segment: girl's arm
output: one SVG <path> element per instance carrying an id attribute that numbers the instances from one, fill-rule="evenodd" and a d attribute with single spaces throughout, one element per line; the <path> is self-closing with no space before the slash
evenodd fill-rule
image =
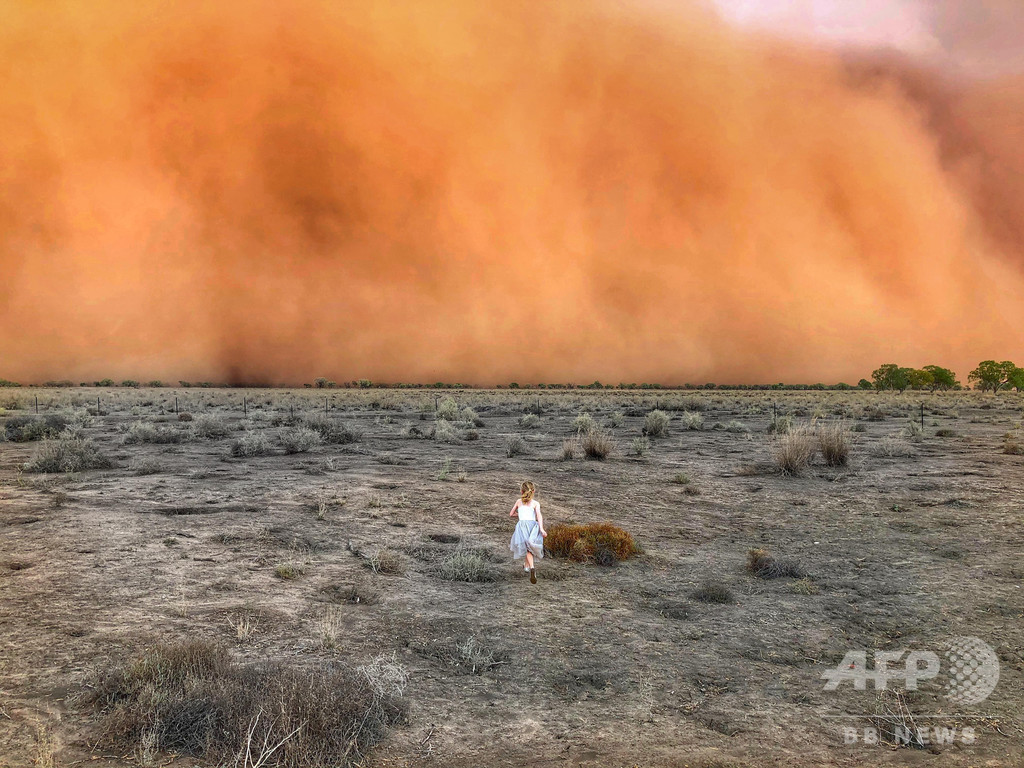
<path id="1" fill-rule="evenodd" d="M 541 513 L 540 506 L 539 502 L 537 502 L 536 512 L 538 524 L 540 528 L 543 537 L 547 537 L 547 532 L 544 526 L 543 517 Z"/>
<path id="2" fill-rule="evenodd" d="M 516 515 L 518 504 L 519 506 L 519 501 L 517 500 L 512 507 L 509 517 L 513 517 Z"/>

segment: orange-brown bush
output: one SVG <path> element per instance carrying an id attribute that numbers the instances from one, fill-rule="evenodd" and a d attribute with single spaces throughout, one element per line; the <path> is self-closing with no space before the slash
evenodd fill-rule
<path id="1" fill-rule="evenodd" d="M 559 524 L 552 526 L 545 541 L 545 548 L 552 554 L 558 557 L 565 557 L 578 562 L 595 562 L 602 565 L 609 565 L 643 552 L 630 533 L 610 523 L 592 523 L 583 525 L 573 524 Z"/>

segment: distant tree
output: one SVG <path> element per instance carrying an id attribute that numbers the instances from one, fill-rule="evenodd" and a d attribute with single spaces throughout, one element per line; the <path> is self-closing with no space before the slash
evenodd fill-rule
<path id="1" fill-rule="evenodd" d="M 909 385 L 908 373 L 910 369 L 904 368 L 892 363 L 888 363 L 881 366 L 872 373 L 872 378 L 874 386 L 877 390 L 884 390 L 893 389 L 902 393 Z"/>
<path id="2" fill-rule="evenodd" d="M 164 385 L 161 380 L 152 380 L 148 382 L 147 386 L 153 388 L 162 388 Z"/>
<path id="3" fill-rule="evenodd" d="M 183 388 L 191 388 L 193 385 L 190 381 L 179 380 L 179 385 Z"/>
<path id="4" fill-rule="evenodd" d="M 337 387 L 337 383 L 334 381 L 328 381 L 326 384 L 327 388 L 332 389 L 338 388 Z"/>
<path id="5" fill-rule="evenodd" d="M 359 388 L 371 388 L 373 385 L 372 381 L 368 379 L 359 379 L 358 384 Z"/>
<path id="6" fill-rule="evenodd" d="M 0 378 L 0 387 L 8 388 L 11 387 L 20 387 L 23 386 L 19 383 L 12 381 Z"/>
<path id="7" fill-rule="evenodd" d="M 508 386 L 509 389 L 519 389 L 520 387 L 519 383 L 515 382 L 511 382 Z"/>
<path id="8" fill-rule="evenodd" d="M 943 391 L 954 388 L 957 384 L 954 372 L 948 369 L 935 365 L 928 365 L 921 369 L 931 374 L 932 380 L 930 383 L 930 388 L 933 392 L 938 389 Z"/>
<path id="9" fill-rule="evenodd" d="M 114 386 L 115 382 L 111 378 L 107 378 L 94 383 L 96 387 L 110 387 Z"/>
<path id="10" fill-rule="evenodd" d="M 992 389 L 994 394 L 1009 383 L 1010 377 L 1014 375 L 1017 366 L 1010 361 L 997 362 L 993 360 L 987 360 L 980 363 L 968 376 L 968 381 L 975 382 L 982 391 Z"/>
<path id="11" fill-rule="evenodd" d="M 928 371 L 921 369 L 906 369 L 906 378 L 910 388 L 917 390 L 924 389 L 930 387 L 934 380 L 933 375 Z"/>
<path id="12" fill-rule="evenodd" d="M 328 380 L 324 377 L 319 377 L 314 380 L 315 388 L 324 388 L 327 386 Z"/>
<path id="13" fill-rule="evenodd" d="M 863 377 L 858 383 L 857 388 L 865 390 L 869 390 L 873 388 L 873 385 L 871 381 Z"/>
<path id="14" fill-rule="evenodd" d="M 1013 370 L 1008 377 L 1007 387 L 1015 389 L 1018 392 L 1024 391 L 1024 368 L 1015 366 Z"/>

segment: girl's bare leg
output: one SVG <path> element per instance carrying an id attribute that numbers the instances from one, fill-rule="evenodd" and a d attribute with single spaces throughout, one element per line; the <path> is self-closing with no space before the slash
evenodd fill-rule
<path id="1" fill-rule="evenodd" d="M 532 553 L 528 551 L 526 554 L 526 559 L 525 561 L 528 568 L 534 568 L 534 562 Z"/>

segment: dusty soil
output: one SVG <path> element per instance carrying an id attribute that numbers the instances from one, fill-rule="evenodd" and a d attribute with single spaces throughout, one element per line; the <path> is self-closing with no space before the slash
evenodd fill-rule
<path id="1" fill-rule="evenodd" d="M 1021 560 L 1024 456 L 1003 454 L 1004 434 L 1021 425 L 1020 395 L 812 393 L 453 392 L 459 405 L 475 408 L 481 427 L 456 419 L 451 443 L 427 438 L 435 424 L 435 391 L 103 390 L 97 415 L 94 389 L 0 392 L 8 417 L 29 412 L 38 393 L 41 413 L 80 413 L 83 430 L 118 467 L 56 476 L 22 472 L 41 444 L 0 442 L 0 766 L 127 765 L 135 759 L 93 749 L 97 723 L 74 697 L 93 671 L 162 638 L 221 638 L 241 658 L 360 664 L 392 651 L 409 672 L 409 717 L 366 760 L 371 766 L 585 766 L 860 765 L 864 764 L 1019 765 L 1024 741 L 1024 564 Z M 994 694 L 974 707 L 950 702 L 938 677 L 907 697 L 918 724 L 976 728 L 976 741 L 918 749 L 843 743 L 843 726 L 867 727 L 880 698 L 874 689 L 825 691 L 822 676 L 851 650 L 935 649 L 964 634 L 980 638 L 996 649 L 1002 670 Z M 535 480 L 547 524 L 610 520 L 635 534 L 646 553 L 610 568 L 544 558 L 534 587 L 508 557 L 509 511 L 522 478 Z M 799 477 L 777 474 L 771 461 L 773 405 L 799 423 L 845 419 L 856 431 L 849 466 L 830 469 L 818 461 Z M 287 456 L 274 442 L 290 418 L 323 411 L 325 395 L 331 418 L 361 431 L 360 441 Z M 221 415 L 233 434 L 175 444 L 125 444 L 126 430 L 138 421 L 189 430 L 174 414 L 175 395 L 181 412 Z M 561 458 L 579 412 L 588 412 L 612 433 L 617 451 L 605 461 Z M 490 558 L 493 581 L 470 583 L 441 579 L 438 564 L 458 548 L 478 548 Z M 746 553 L 753 546 L 796 561 L 809 578 L 760 579 L 746 572 Z M 645 456 L 630 454 L 646 413 L 658 404 L 672 416 L 668 437 L 653 439 Z M 245 427 L 267 431 L 273 455 L 235 458 L 229 448 Z M 729 587 L 734 598 L 721 605 L 691 596 L 706 581 Z M 925 403 L 925 429 L 921 440 L 889 438 L 919 415 Z M 371 565 L 379 551 L 398 556 L 404 574 L 376 573 Z M 684 430 L 681 412 L 703 406 L 703 429 Z M 528 453 L 508 459 L 505 446 L 510 434 L 523 437 Z M 196 758 L 164 756 L 160 764 L 202 765 Z M 540 411 L 536 426 L 519 425 L 528 410 Z M 296 568 L 297 578 L 279 578 L 280 565 Z M 254 631 L 241 639 L 238 624 L 247 620 Z M 138 473 L 145 458 L 154 474 Z"/>

